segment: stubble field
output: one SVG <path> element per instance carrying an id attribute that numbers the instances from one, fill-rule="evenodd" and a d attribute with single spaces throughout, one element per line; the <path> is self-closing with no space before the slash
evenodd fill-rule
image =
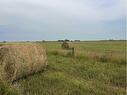
<path id="1" fill-rule="evenodd" d="M 48 67 L 43 71 L 38 73 L 31 76 L 25 77 L 21 79 L 16 81 L 12 84 L 1 81 L 0 82 L 0 95 L 125 95 L 126 93 L 126 46 L 126 42 L 124 41 L 90 41 L 88 42 L 70 42 L 70 46 L 75 48 L 75 56 L 71 56 L 70 52 L 66 50 L 61 49 L 61 42 L 35 42 L 38 44 L 42 45 L 46 50 L 48 58 Z M 0 43 L 1 44 L 18 44 L 16 43 Z M 25 44 L 29 43 L 27 42 L 28 43 L 23 43 Z"/>

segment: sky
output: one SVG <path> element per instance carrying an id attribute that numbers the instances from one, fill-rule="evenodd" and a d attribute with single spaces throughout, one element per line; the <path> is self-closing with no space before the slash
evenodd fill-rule
<path id="1" fill-rule="evenodd" d="M 44 40 L 57 40 L 61 39 L 80 40 L 102 40 L 115 39 L 117 40 L 122 39 L 126 39 L 126 4 L 127 4 L 126 0 L 0 0 L 0 41 L 17 41 Z"/>

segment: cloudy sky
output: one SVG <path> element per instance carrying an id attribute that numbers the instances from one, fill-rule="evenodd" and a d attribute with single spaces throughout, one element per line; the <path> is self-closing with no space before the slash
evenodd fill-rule
<path id="1" fill-rule="evenodd" d="M 0 0 L 0 39 L 1 41 L 6 40 L 12 41 L 29 40 L 51 40 L 66 39 L 64 38 L 75 40 L 73 39 L 87 40 L 91 40 L 112 39 L 125 39 L 126 25 L 125 19 L 126 17 L 126 0 Z"/>

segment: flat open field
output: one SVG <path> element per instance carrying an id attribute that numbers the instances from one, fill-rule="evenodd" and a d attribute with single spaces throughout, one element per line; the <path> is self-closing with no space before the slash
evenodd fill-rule
<path id="1" fill-rule="evenodd" d="M 70 46 L 75 48 L 75 57 L 71 56 L 69 52 L 65 50 L 63 51 L 61 48 L 61 43 L 59 42 L 38 42 L 38 44 L 40 44 L 45 47 L 46 51 L 47 51 L 48 61 L 48 65 L 47 69 L 43 71 L 16 81 L 15 83 L 11 84 L 4 82 L 0 82 L 0 95 L 126 95 L 126 63 L 127 65 L 126 58 L 126 45 L 125 47 L 126 42 L 124 41 L 95 41 L 91 42 L 70 42 Z M 7 44 L 12 44 L 12 43 L 4 43 Z M 18 43 L 14 43 L 13 44 L 17 44 Z"/>

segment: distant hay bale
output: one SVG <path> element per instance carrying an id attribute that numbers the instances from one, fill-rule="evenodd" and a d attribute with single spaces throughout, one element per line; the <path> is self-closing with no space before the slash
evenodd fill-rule
<path id="1" fill-rule="evenodd" d="M 63 42 L 61 47 L 64 49 L 69 49 L 69 44 L 67 42 Z"/>
<path id="2" fill-rule="evenodd" d="M 64 41 L 61 46 L 63 50 L 66 50 L 67 55 L 70 56 L 74 56 L 74 49 L 75 51 L 74 46 L 72 46 L 72 43 L 68 43 L 65 41 Z"/>
<path id="3" fill-rule="evenodd" d="M 31 74 L 35 73 L 44 69 L 47 65 L 47 58 L 45 50 L 39 45 L 37 44 L 23 44 L 19 45 L 5 45 L 0 47 L 0 80 L 14 81 L 15 80 Z"/>

